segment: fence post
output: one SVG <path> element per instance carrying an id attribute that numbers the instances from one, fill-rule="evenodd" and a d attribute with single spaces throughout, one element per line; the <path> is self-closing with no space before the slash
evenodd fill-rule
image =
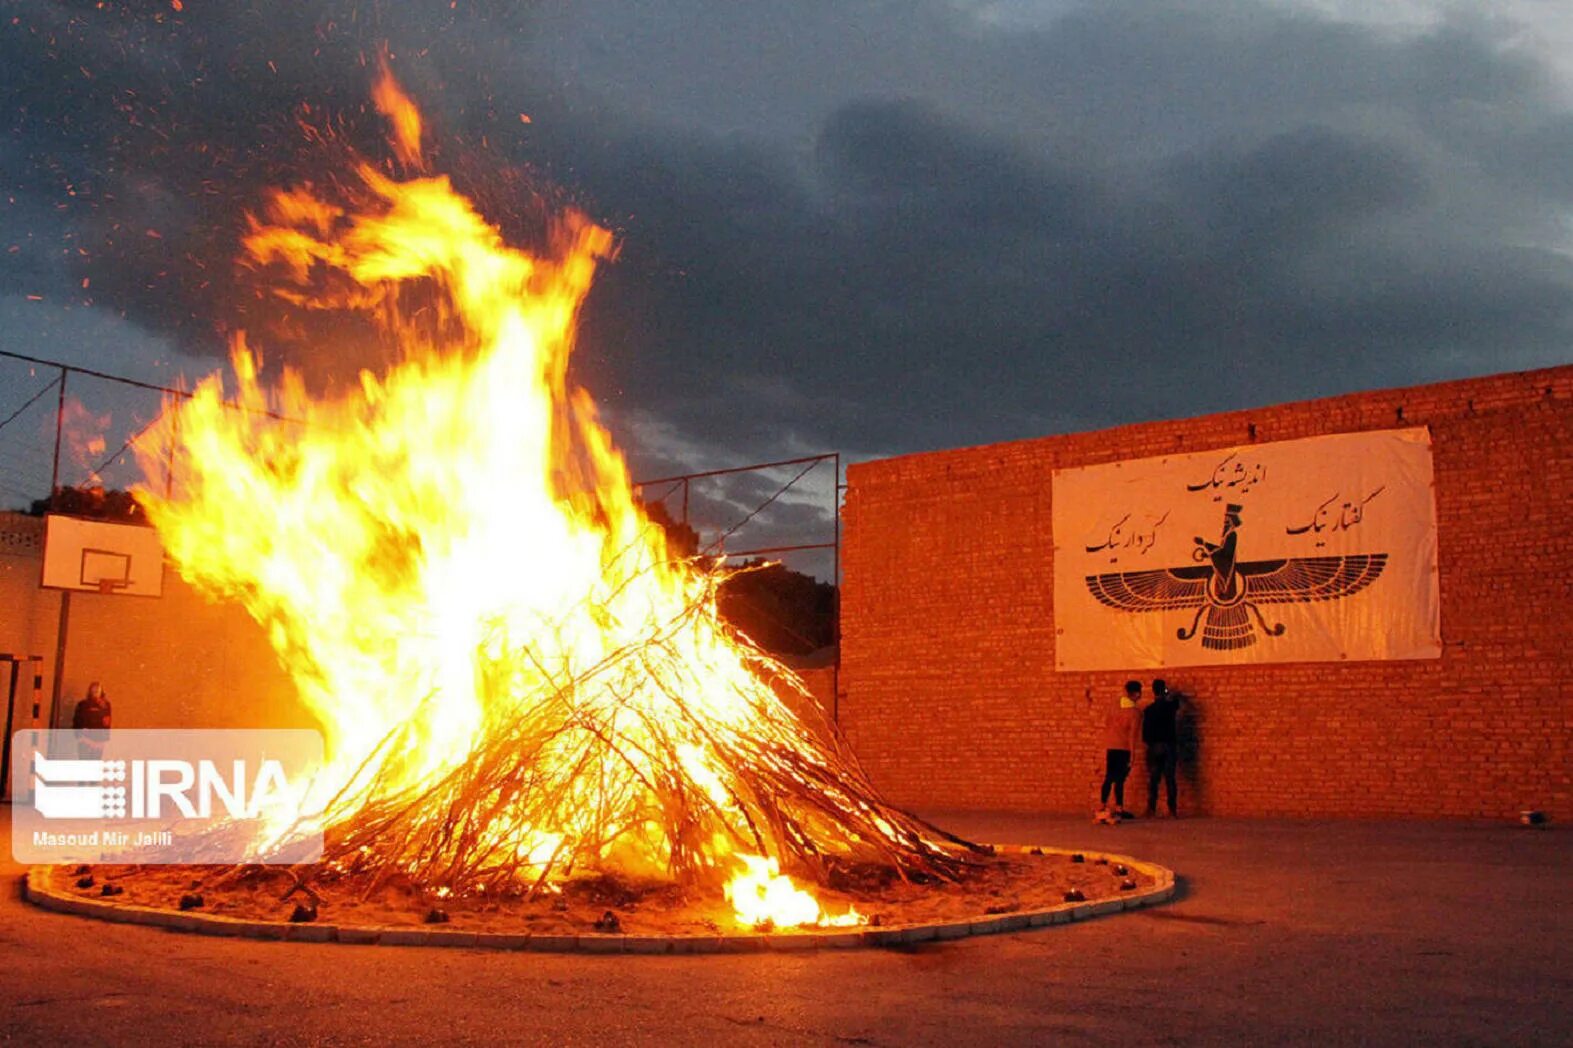
<path id="1" fill-rule="evenodd" d="M 175 451 L 177 442 L 179 413 L 166 407 L 170 412 L 170 423 L 168 429 L 166 460 L 165 500 L 170 500 L 172 496 Z"/>
<path id="2" fill-rule="evenodd" d="M 835 613 L 833 623 L 833 640 L 835 647 L 835 658 L 832 675 L 832 722 L 839 726 L 839 702 L 842 634 L 840 625 L 842 609 L 841 548 L 841 456 L 837 451 L 833 456 L 833 480 L 831 491 L 834 526 L 833 553 L 833 581 L 835 593 Z"/>
<path id="3" fill-rule="evenodd" d="M 58 386 L 56 425 L 49 503 L 52 510 L 55 495 L 59 488 L 60 458 L 67 379 L 69 369 L 61 365 Z"/>

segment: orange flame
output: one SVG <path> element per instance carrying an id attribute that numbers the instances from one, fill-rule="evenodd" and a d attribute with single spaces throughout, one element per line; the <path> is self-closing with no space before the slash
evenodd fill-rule
<path id="1" fill-rule="evenodd" d="M 830 759 L 762 677 L 786 672 L 728 633 L 714 609 L 714 579 L 675 558 L 635 502 L 626 469 L 587 394 L 566 385 L 575 319 L 598 262 L 612 253 L 612 235 L 575 211 L 556 222 L 548 251 L 538 255 L 512 247 L 442 175 L 397 182 L 365 163 L 357 170 L 360 201 L 345 207 L 302 189 L 277 191 L 252 223 L 244 247 L 255 263 L 283 279 L 277 293 L 300 306 L 357 309 L 372 317 L 401 349 L 402 360 L 338 399 L 314 399 L 291 371 L 270 394 L 243 336 L 234 345 L 237 412 L 214 375 L 166 410 L 162 436 L 176 447 L 177 497 L 137 491 L 183 576 L 209 593 L 241 601 L 262 625 L 325 732 L 330 758 L 323 800 L 355 786 L 382 798 L 418 796 L 477 757 L 482 741 L 501 726 L 556 717 L 532 759 L 531 780 L 553 784 L 551 811 L 524 814 L 505 797 L 489 795 L 477 839 L 489 854 L 548 873 L 581 864 L 661 875 L 680 846 L 701 853 L 748 925 L 768 918 L 780 927 L 825 921 L 816 902 L 755 852 L 770 840 L 737 800 L 745 791 L 721 755 L 723 746 L 777 747 L 808 755 L 820 783 L 836 782 Z M 386 73 L 375 91 L 406 164 L 419 167 L 419 113 Z M 675 815 L 662 783 L 676 768 L 703 811 Z M 434 287 L 441 292 L 422 320 L 406 316 L 402 290 Z M 396 726 L 414 743 L 391 755 L 383 746 Z M 326 270 L 350 278 L 324 293 L 312 281 Z M 150 478 L 164 467 L 158 456 L 139 451 Z M 864 804 L 865 822 L 896 833 Z M 822 854 L 853 845 L 831 841 Z"/>
<path id="2" fill-rule="evenodd" d="M 380 75 L 373 88 L 373 100 L 378 110 L 390 121 L 393 131 L 392 143 L 401 161 L 411 170 L 425 170 L 421 147 L 422 121 L 419 110 L 393 77 L 385 56 L 379 60 Z"/>

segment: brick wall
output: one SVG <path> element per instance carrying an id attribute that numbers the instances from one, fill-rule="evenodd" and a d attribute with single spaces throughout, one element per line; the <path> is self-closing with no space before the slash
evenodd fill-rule
<path id="1" fill-rule="evenodd" d="M 844 514 L 841 725 L 872 776 L 896 802 L 916 807 L 1091 811 L 1101 776 L 1100 724 L 1126 672 L 1056 673 L 1053 661 L 1051 479 L 1056 468 L 1349 431 L 1429 425 L 1434 444 L 1443 656 L 1440 660 L 1186 668 L 1159 674 L 1192 697 L 1194 746 L 1181 768 L 1181 806 L 1221 815 L 1502 817 L 1532 806 L 1573 818 L 1573 366 L 855 464 L 850 467 Z M 1139 769 L 1129 784 L 1142 796 L 1146 778 Z"/>

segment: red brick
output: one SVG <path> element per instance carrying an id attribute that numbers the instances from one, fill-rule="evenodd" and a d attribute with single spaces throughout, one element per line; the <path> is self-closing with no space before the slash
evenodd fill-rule
<path id="1" fill-rule="evenodd" d="M 1417 662 L 1289 664 L 1175 669 L 1161 675 L 1197 700 L 1199 752 L 1181 774 L 1182 805 L 1225 815 L 1509 817 L 1530 806 L 1573 819 L 1568 773 L 1573 703 L 1573 366 L 862 463 L 849 467 L 845 515 L 841 724 L 870 773 L 897 803 L 920 807 L 1075 811 L 1091 809 L 1102 770 L 1098 732 L 1107 703 L 1129 674 L 1054 672 L 1050 482 L 1054 469 L 1250 442 L 1276 440 L 1406 425 L 1428 425 L 1433 433 L 1444 651 L 1440 659 Z M 1144 796 L 1140 769 L 1129 784 Z"/>

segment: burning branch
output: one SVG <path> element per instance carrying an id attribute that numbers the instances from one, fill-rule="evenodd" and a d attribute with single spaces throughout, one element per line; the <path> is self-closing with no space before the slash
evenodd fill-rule
<path id="1" fill-rule="evenodd" d="M 714 628 L 714 583 L 650 636 L 609 653 L 596 665 L 570 679 L 545 679 L 536 692 L 520 698 L 514 713 L 490 726 L 465 758 L 418 790 L 401 786 L 399 753 L 419 743 L 408 724 L 395 727 L 377 748 L 383 762 L 355 788 L 339 795 L 328 808 L 327 868 L 369 876 L 374 885 L 396 875 L 424 887 L 442 886 L 457 894 L 535 892 L 554 873 L 619 868 L 619 846 L 643 827 L 646 854 L 659 862 L 644 873 L 711 888 L 737 873 L 721 860 L 730 855 L 755 854 L 775 859 L 790 874 L 820 883 L 857 867 L 888 867 L 905 878 L 955 879 L 977 849 L 883 802 L 844 748 L 808 744 L 814 737 L 781 701 L 773 687 L 800 687 L 790 673 L 761 655 L 737 699 L 763 714 L 765 731 L 732 731 L 709 720 L 688 701 L 681 683 L 691 671 L 672 638 L 697 629 Z M 542 665 L 549 656 L 536 643 L 502 661 Z"/>

